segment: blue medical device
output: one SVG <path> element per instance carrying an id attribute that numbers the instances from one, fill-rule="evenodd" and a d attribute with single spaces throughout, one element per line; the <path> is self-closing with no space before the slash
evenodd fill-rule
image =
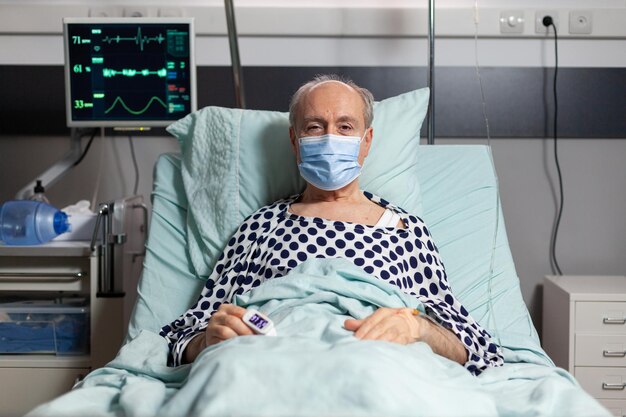
<path id="1" fill-rule="evenodd" d="M 193 18 L 67 18 L 63 20 L 64 28 L 66 95 L 67 125 L 73 127 L 151 127 L 166 126 L 196 110 L 196 83 L 194 53 L 194 36 Z"/>

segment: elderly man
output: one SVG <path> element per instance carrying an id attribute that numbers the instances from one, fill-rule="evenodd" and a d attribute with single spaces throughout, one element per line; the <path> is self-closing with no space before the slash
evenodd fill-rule
<path id="1" fill-rule="evenodd" d="M 333 76 L 320 76 L 303 86 L 294 94 L 290 106 L 290 139 L 301 175 L 308 184 L 304 192 L 262 208 L 246 219 L 228 243 L 196 304 L 186 313 L 169 325 L 164 326 L 161 333 L 169 342 L 172 365 L 192 362 L 206 347 L 234 337 L 255 334 L 242 320 L 245 309 L 229 304 L 234 295 L 243 293 L 270 279 L 286 275 L 293 268 L 310 258 L 345 258 L 373 276 L 399 288 L 424 304 L 426 315 L 407 308 L 381 308 L 365 319 L 345 321 L 344 327 L 358 339 L 379 340 L 405 344 L 421 341 L 427 343 L 434 352 L 466 366 L 470 372 L 477 374 L 489 366 L 499 366 L 504 362 L 498 347 L 451 293 L 442 261 L 427 228 L 419 218 L 359 188 L 358 177 L 373 140 L 373 98 L 370 92 L 348 80 Z"/>

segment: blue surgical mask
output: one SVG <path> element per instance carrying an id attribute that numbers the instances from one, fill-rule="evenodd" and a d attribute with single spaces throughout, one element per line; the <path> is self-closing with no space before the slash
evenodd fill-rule
<path id="1" fill-rule="evenodd" d="M 362 138 L 357 136 L 346 136 L 327 134 L 320 136 L 312 136 L 302 137 L 298 139 L 299 150 L 301 162 L 298 167 L 301 175 L 307 182 L 322 190 L 333 191 L 341 188 L 347 185 L 357 178 L 361 172 L 361 165 L 357 162 Z"/>

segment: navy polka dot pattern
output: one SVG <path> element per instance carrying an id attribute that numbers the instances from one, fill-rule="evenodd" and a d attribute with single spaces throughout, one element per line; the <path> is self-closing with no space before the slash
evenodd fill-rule
<path id="1" fill-rule="evenodd" d="M 311 258 L 345 258 L 375 277 L 398 287 L 404 292 L 417 298 L 424 306 L 427 314 L 444 327 L 452 331 L 463 344 L 468 354 L 467 369 L 477 375 L 489 366 L 499 366 L 504 364 L 500 348 L 492 341 L 490 335 L 478 325 L 450 291 L 444 266 L 429 231 L 422 220 L 369 193 L 363 192 L 370 200 L 399 214 L 405 228 L 367 226 L 354 223 L 299 216 L 289 212 L 289 205 L 300 196 L 294 196 L 264 207 L 245 219 L 222 253 L 198 300 L 187 312 L 170 324 L 163 327 L 160 334 L 167 339 L 170 347 L 170 365 L 179 365 L 185 348 L 191 339 L 206 327 L 211 316 L 221 304 L 230 302 L 232 298 L 262 284 L 265 280 L 283 276 L 299 264 Z"/>

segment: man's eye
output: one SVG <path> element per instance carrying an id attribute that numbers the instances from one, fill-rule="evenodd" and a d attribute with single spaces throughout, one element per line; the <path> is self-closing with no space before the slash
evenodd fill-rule
<path id="1" fill-rule="evenodd" d="M 352 130 L 352 127 L 349 125 L 341 125 L 340 128 L 340 130 L 344 131 L 348 131 Z"/>

